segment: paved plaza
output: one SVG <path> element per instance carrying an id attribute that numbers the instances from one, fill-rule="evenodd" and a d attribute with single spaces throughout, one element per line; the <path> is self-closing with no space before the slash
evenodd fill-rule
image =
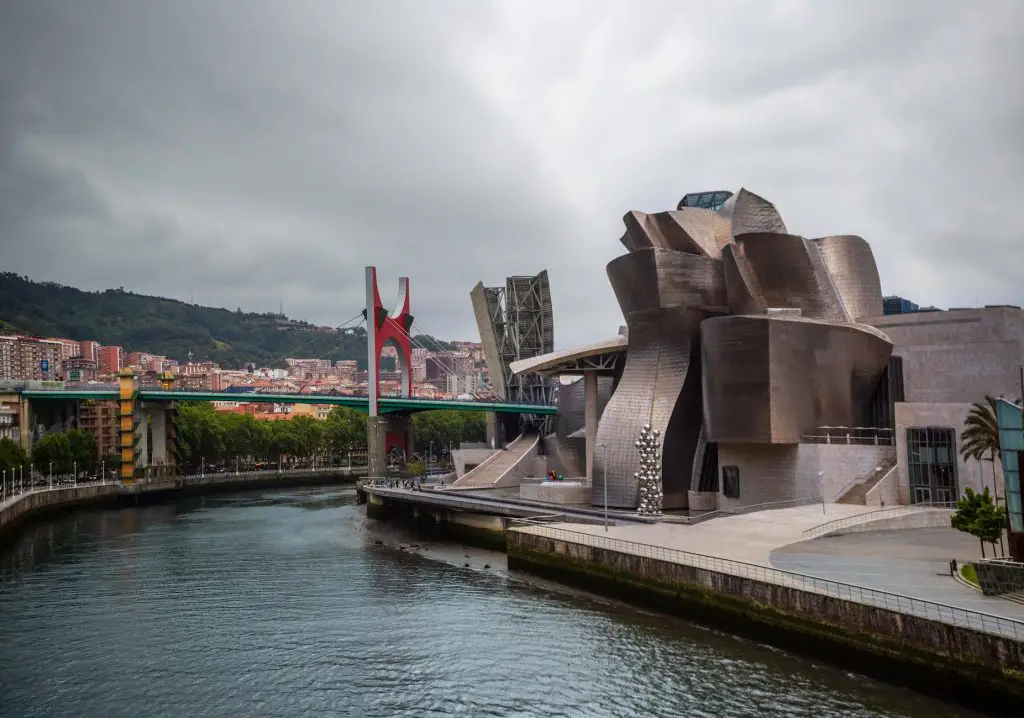
<path id="1" fill-rule="evenodd" d="M 977 539 L 951 528 L 921 528 L 878 531 L 815 539 L 786 546 L 774 551 L 770 557 L 771 565 L 780 569 L 877 589 L 989 614 L 1024 620 L 1024 606 L 998 597 L 988 597 L 952 579 L 949 574 L 949 560 L 954 559 L 961 563 L 980 557 L 980 549 Z"/>

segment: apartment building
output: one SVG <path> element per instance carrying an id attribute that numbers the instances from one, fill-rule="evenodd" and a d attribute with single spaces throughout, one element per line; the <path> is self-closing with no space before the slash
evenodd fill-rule
<path id="1" fill-rule="evenodd" d="M 80 428 L 91 433 L 96 437 L 100 457 L 104 458 L 117 455 L 118 451 L 117 419 L 118 407 L 117 401 L 86 401 L 80 405 L 78 423 Z"/>
<path id="2" fill-rule="evenodd" d="M 99 365 L 99 373 L 104 376 L 116 375 L 124 366 L 124 359 L 122 347 L 114 345 L 115 346 L 105 346 L 100 348 L 98 361 Z"/>
<path id="3" fill-rule="evenodd" d="M 27 380 L 42 380 L 61 379 L 64 346 L 60 341 L 13 335 L 0 336 L 0 379 Z"/>

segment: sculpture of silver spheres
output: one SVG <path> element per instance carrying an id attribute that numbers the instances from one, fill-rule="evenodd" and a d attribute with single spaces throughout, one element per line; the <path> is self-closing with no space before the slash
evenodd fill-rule
<path id="1" fill-rule="evenodd" d="M 659 431 L 651 428 L 649 424 L 645 424 L 640 431 L 640 436 L 634 445 L 638 450 L 640 458 L 640 470 L 634 473 L 639 488 L 639 498 L 637 514 L 647 516 L 656 516 L 662 514 L 663 500 L 662 478 L 660 470 Z"/>

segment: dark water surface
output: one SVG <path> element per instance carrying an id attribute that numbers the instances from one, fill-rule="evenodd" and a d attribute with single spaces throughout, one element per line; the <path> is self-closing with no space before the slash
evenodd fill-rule
<path id="1" fill-rule="evenodd" d="M 950 716 L 967 714 L 915 695 L 684 623 L 559 590 L 504 571 L 503 556 L 438 544 L 402 551 L 393 544 L 400 538 L 363 517 L 352 490 L 331 488 L 246 493 L 154 507 L 77 513 L 27 530 L 17 545 L 0 556 L 0 716 L 402 716 L 816 716 Z"/>

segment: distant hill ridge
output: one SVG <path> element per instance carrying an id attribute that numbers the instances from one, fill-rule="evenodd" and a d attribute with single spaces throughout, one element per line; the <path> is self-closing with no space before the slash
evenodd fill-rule
<path id="1" fill-rule="evenodd" d="M 276 314 L 262 314 L 199 306 L 171 299 L 133 293 L 120 288 L 97 292 L 89 292 L 50 282 L 37 282 L 10 272 L 0 273 L 0 332 L 97 341 L 105 345 L 120 345 L 127 351 L 142 351 L 175 359 L 183 363 L 191 350 L 194 361 L 211 360 L 225 368 L 242 369 L 251 361 L 259 366 L 281 366 L 285 357 L 312 357 L 333 360 L 358 360 L 365 369 L 366 347 L 365 327 L 340 330 L 320 327 Z M 451 349 L 450 344 L 422 335 L 416 342 L 432 348 Z"/>

